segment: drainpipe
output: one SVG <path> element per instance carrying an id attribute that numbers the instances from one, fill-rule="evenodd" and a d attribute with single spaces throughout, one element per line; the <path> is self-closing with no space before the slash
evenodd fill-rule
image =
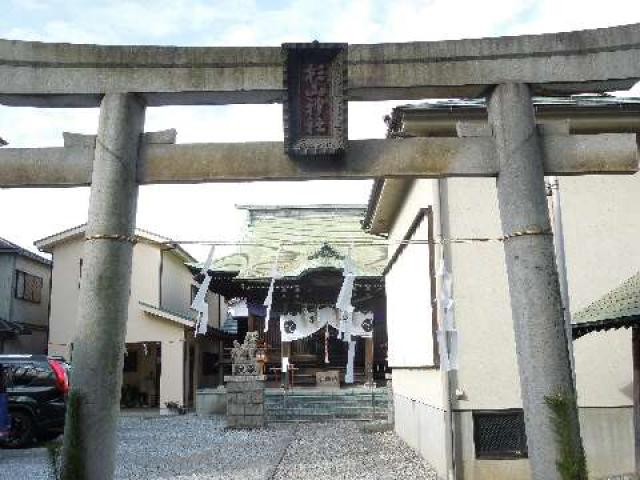
<path id="1" fill-rule="evenodd" d="M 573 349 L 572 332 L 572 325 L 568 287 L 564 236 L 561 205 L 561 193 L 558 178 L 554 176 L 547 179 L 548 191 L 551 198 L 550 212 L 552 217 L 554 237 L 554 245 L 560 288 L 561 298 L 566 331 L 568 342 L 568 348 L 572 374 L 574 389 L 576 384 L 575 371 L 575 362 Z"/>
<path id="2" fill-rule="evenodd" d="M 453 408 L 456 403 L 457 375 L 454 369 L 442 372 L 445 408 L 448 424 L 445 428 L 446 436 L 446 443 L 445 452 L 447 464 L 447 474 L 448 480 L 457 480 L 456 449 L 457 438 L 456 434 L 455 419 Z M 440 256 L 442 264 L 445 270 L 451 272 L 451 257 L 450 244 L 442 241 L 449 237 L 448 200 L 448 188 L 447 178 L 437 180 L 434 195 L 434 210 L 438 216 L 437 220 L 440 227 L 438 238 L 440 242 Z M 443 328 L 444 309 L 439 301 L 434 307 L 438 308 L 439 327 Z M 438 297 L 439 299 L 442 287 L 441 281 L 438 287 Z"/>
<path id="3" fill-rule="evenodd" d="M 49 355 L 50 353 L 49 345 L 51 334 L 51 303 L 52 295 L 53 273 L 53 269 L 54 255 L 52 251 L 51 258 L 51 268 L 49 272 L 48 292 L 48 296 L 47 298 L 48 302 L 47 309 L 47 316 L 46 339 L 46 354 Z"/>

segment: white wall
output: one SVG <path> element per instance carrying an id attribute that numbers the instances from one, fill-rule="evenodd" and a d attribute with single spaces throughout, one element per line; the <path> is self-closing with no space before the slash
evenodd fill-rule
<path id="1" fill-rule="evenodd" d="M 521 408 L 519 379 L 503 249 L 501 242 L 452 243 L 450 250 L 456 323 L 459 334 L 457 387 L 463 395 L 454 405 L 460 442 L 458 454 L 466 479 L 527 479 L 530 475 L 527 460 L 493 461 L 475 459 L 471 414 L 473 410 Z M 568 177 L 560 179 L 571 307 L 574 312 L 611 290 L 638 271 L 640 264 L 638 237 L 640 230 L 640 176 Z M 633 470 L 632 452 L 633 438 L 629 421 L 632 398 L 631 351 L 630 331 L 624 329 L 588 335 L 574 342 L 577 382 L 583 438 L 592 476 Z M 425 447 L 435 432 L 442 431 L 443 420 L 438 420 L 437 407 L 443 405 L 442 378 L 438 370 L 396 369 L 394 373 L 394 392 L 396 400 L 396 431 L 411 445 L 418 450 L 432 463 L 441 464 L 442 453 Z M 447 204 L 442 206 L 451 238 L 497 238 L 502 235 L 494 179 L 448 179 L 446 188 Z M 404 289 L 416 295 L 411 262 L 405 262 L 403 275 L 387 277 L 392 299 L 388 315 L 391 349 L 418 348 L 416 344 L 404 340 L 402 332 L 393 332 L 394 311 L 403 312 L 393 297 Z M 401 237 L 420 207 L 429 205 L 433 190 L 429 181 L 415 182 L 391 232 L 391 238 Z"/>
<path id="2" fill-rule="evenodd" d="M 456 409 L 504 409 L 521 407 L 519 379 L 515 349 L 515 338 L 512 321 L 502 242 L 489 242 L 455 243 L 451 245 L 451 262 L 455 308 L 455 320 L 459 334 L 458 379 L 458 388 L 464 392 L 464 397 L 457 402 Z M 499 216 L 495 179 L 448 179 L 448 213 L 451 238 L 499 238 L 502 234 Z"/>
<path id="3" fill-rule="evenodd" d="M 190 315 L 190 311 L 192 275 L 182 259 L 176 255 L 173 250 L 162 251 L 162 263 L 161 296 L 159 307 L 183 315 Z"/>
<path id="4" fill-rule="evenodd" d="M 388 316 L 387 325 L 389 340 L 389 351 L 388 360 L 391 367 L 434 366 L 432 324 L 432 311 L 430 289 L 431 281 L 429 271 L 429 247 L 425 244 L 406 246 L 386 277 L 386 296 Z M 418 240 L 428 240 L 428 225 L 426 217 L 411 239 Z"/>
<path id="5" fill-rule="evenodd" d="M 159 274 L 160 264 L 160 248 L 155 245 L 142 242 L 135 244 L 132 265 L 131 288 L 131 295 L 129 303 L 129 319 L 127 325 L 127 342 L 162 341 L 176 341 L 184 338 L 183 332 L 184 327 L 168 320 L 156 316 L 143 313 L 140 308 L 139 301 L 155 306 L 159 306 L 160 292 Z"/>
<path id="6" fill-rule="evenodd" d="M 638 243 L 640 228 L 640 174 L 630 176 L 561 177 L 560 183 L 571 310 L 577 312 L 619 285 L 640 270 L 640 249 Z M 573 341 L 578 399 L 581 408 L 582 433 L 590 473 L 593 477 L 634 471 L 634 437 L 632 417 L 633 379 L 631 330 L 621 330 L 592 333 Z"/>
<path id="7" fill-rule="evenodd" d="M 52 287 L 51 298 L 50 325 L 49 354 L 62 355 L 68 359 L 70 352 L 69 344 L 73 341 L 73 337 L 76 330 L 80 275 L 80 269 L 79 262 L 83 252 L 83 241 L 72 241 L 59 245 L 53 252 Z"/>
<path id="8" fill-rule="evenodd" d="M 447 450 L 448 411 L 445 396 L 442 370 L 434 367 L 431 302 L 428 245 L 409 245 L 404 250 L 386 277 L 388 347 L 389 351 L 389 363 L 393 370 L 393 389 L 395 430 L 399 436 L 426 459 L 442 478 L 446 478 L 448 469 Z M 435 205 L 436 182 L 432 180 L 416 180 L 413 184 L 389 235 L 392 240 L 402 240 L 420 210 Z M 428 225 L 426 217 L 412 239 L 428 240 Z M 393 255 L 399 244 L 390 243 L 389 258 Z M 434 234 L 438 234 L 437 224 Z"/>
<path id="9" fill-rule="evenodd" d="M 461 415 L 460 434 L 467 439 L 462 452 L 466 478 L 528 478 L 526 460 L 489 462 L 474 460 L 472 426 L 466 410 L 521 407 L 515 347 L 502 245 L 496 242 L 485 243 L 451 245 L 457 325 L 459 330 L 459 356 L 458 387 L 465 396 L 455 404 Z M 640 215 L 634 205 L 640 204 L 640 176 L 630 177 L 569 177 L 561 179 L 562 203 L 570 298 L 573 311 L 581 309 L 637 272 L 640 265 L 640 251 L 637 247 L 637 234 L 640 230 Z M 581 409 L 581 423 L 587 458 L 592 476 L 610 474 L 633 470 L 632 431 L 625 422 L 629 414 L 624 408 L 632 403 L 631 346 L 630 331 L 622 330 L 588 335 L 574 342 L 578 398 Z M 449 179 L 449 214 L 452 238 L 501 236 L 494 179 Z M 608 428 L 601 428 L 604 419 L 608 422 Z"/>
<path id="10" fill-rule="evenodd" d="M 560 179 L 560 183 L 571 311 L 578 311 L 619 285 L 640 270 L 640 210 L 640 174 L 630 176 L 607 176 L 565 177 Z M 632 386 L 631 330 L 617 330 L 590 334 L 575 341 L 574 349 L 578 395 L 580 406 L 628 406 L 633 404 Z"/>
<path id="11" fill-rule="evenodd" d="M 389 366 L 394 367 L 418 367 L 433 366 L 435 362 L 433 354 L 432 314 L 430 287 L 429 256 L 429 247 L 425 244 L 411 244 L 406 246 L 385 278 L 386 288 L 388 344 Z M 420 180 L 415 182 L 404 203 L 400 214 L 394 224 L 389 236 L 393 240 L 402 240 L 421 208 L 425 208 L 433 205 L 433 180 Z M 425 217 L 411 240 L 428 240 L 428 223 Z M 399 244 L 391 242 L 389 246 L 389 259 L 398 248 Z"/>
<path id="12" fill-rule="evenodd" d="M 185 399 L 184 384 L 185 346 L 184 335 L 180 341 L 166 341 L 161 343 L 161 362 L 162 370 L 160 380 L 160 408 L 165 411 L 167 402 L 175 402 L 180 405 L 184 405 Z"/>

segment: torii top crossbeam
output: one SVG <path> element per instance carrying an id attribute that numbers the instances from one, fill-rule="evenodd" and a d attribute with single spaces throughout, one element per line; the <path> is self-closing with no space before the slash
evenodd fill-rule
<path id="1" fill-rule="evenodd" d="M 629 89 L 640 77 L 640 24 L 618 27 L 551 34 L 449 41 L 349 45 L 347 54 L 348 74 L 347 96 L 352 101 L 428 98 L 484 95 L 492 85 L 511 82 L 529 84 L 535 94 L 565 94 Z M 181 104 L 281 103 L 285 92 L 282 80 L 283 60 L 280 47 L 181 47 L 80 45 L 0 40 L 0 104 L 21 106 L 64 107 L 97 106 L 103 93 L 142 93 L 148 106 Z"/>

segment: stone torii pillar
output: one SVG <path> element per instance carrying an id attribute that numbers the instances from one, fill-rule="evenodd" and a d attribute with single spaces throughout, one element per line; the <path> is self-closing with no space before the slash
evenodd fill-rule
<path id="1" fill-rule="evenodd" d="M 73 387 L 69 400 L 64 440 L 63 480 L 112 480 L 115 465 L 116 437 L 125 343 L 138 186 L 136 175 L 138 148 L 144 124 L 145 108 L 140 99 L 131 94 L 106 94 L 102 99 L 92 176 L 90 201 L 83 264 L 83 276 L 80 290 L 77 334 L 74 343 Z"/>
<path id="2" fill-rule="evenodd" d="M 557 464 L 561 457 L 561 446 L 556 438 L 554 420 L 546 399 L 559 398 L 566 402 L 571 441 L 569 447 L 574 458 L 584 458 L 579 428 L 578 415 L 565 326 L 545 189 L 542 151 L 536 125 L 529 87 L 524 84 L 503 84 L 495 87 L 488 104 L 489 121 L 493 130 L 499 164 L 497 187 L 500 215 L 504 236 L 504 247 L 525 422 L 532 477 L 537 480 L 557 480 L 561 478 Z"/>

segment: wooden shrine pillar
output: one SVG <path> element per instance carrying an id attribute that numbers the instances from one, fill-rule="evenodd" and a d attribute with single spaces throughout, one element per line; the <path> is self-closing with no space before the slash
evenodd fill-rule
<path id="1" fill-rule="evenodd" d="M 257 330 L 257 320 L 253 314 L 249 313 L 248 314 L 247 327 L 247 331 L 249 332 L 253 332 Z"/>
<path id="2" fill-rule="evenodd" d="M 218 386 L 224 385 L 224 340 L 219 340 L 218 373 Z"/>
<path id="3" fill-rule="evenodd" d="M 374 374 L 373 370 L 374 356 L 374 339 L 372 335 L 371 337 L 365 338 L 365 376 L 366 382 L 364 383 L 368 386 L 374 386 Z"/>
<path id="4" fill-rule="evenodd" d="M 193 362 L 193 368 L 191 372 L 191 388 L 190 392 L 191 398 L 189 398 L 189 406 L 195 408 L 195 404 L 197 395 L 197 390 L 200 383 L 201 359 L 200 341 L 198 337 L 195 337 L 193 344 L 193 357 L 191 361 Z"/>

